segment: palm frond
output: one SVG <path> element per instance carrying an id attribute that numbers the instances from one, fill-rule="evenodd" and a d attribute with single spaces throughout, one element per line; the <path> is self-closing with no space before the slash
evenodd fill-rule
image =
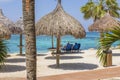
<path id="1" fill-rule="evenodd" d="M 6 44 L 8 44 L 3 40 L 0 39 L 0 69 L 2 64 L 3 65 L 6 57 L 7 57 L 8 46 L 7 48 Z"/>
<path id="2" fill-rule="evenodd" d="M 99 59 L 100 63 L 104 66 L 108 65 L 107 64 L 107 52 L 113 43 L 120 40 L 120 27 L 116 26 L 117 27 L 112 28 L 110 33 L 106 33 L 104 34 L 104 38 L 101 38 L 99 41 L 99 45 L 98 49 L 96 53 L 96 55 Z"/>

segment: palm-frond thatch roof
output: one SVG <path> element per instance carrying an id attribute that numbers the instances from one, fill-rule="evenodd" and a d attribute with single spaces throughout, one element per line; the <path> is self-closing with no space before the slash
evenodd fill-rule
<path id="1" fill-rule="evenodd" d="M 20 19 L 15 23 L 16 27 L 21 28 L 21 29 L 23 33 L 24 29 L 23 18 L 21 16 Z"/>
<path id="2" fill-rule="evenodd" d="M 0 9 L 0 22 L 4 24 L 5 24 L 6 27 L 8 27 L 12 34 L 18 34 L 22 32 L 21 28 L 15 26 L 15 24 L 10 20 L 6 17 L 4 15 L 2 11 L 2 9 Z"/>
<path id="3" fill-rule="evenodd" d="M 53 12 L 50 13 L 41 18 L 36 24 L 36 34 L 39 35 L 44 35 L 42 34 L 47 35 L 53 35 L 57 37 L 59 34 L 60 36 L 67 35 L 72 35 L 78 38 L 82 38 L 85 37 L 86 34 L 84 29 L 82 25 L 74 18 L 68 14 L 64 11 L 61 5 L 61 3 L 59 3 L 59 0 L 57 6 L 53 11 Z"/>
<path id="4" fill-rule="evenodd" d="M 4 37 L 9 36 L 9 39 L 11 34 L 10 30 L 6 27 L 5 26 L 3 23 L 0 23 L 0 38 L 6 38 Z"/>
<path id="5" fill-rule="evenodd" d="M 90 30 L 88 31 L 93 31 L 106 32 L 110 31 L 111 29 L 112 28 L 116 26 L 120 26 L 120 21 L 117 20 L 111 16 L 110 15 L 109 13 L 106 13 L 104 17 L 103 17 L 99 20 L 95 21 L 92 25 L 90 25 L 88 29 Z"/>

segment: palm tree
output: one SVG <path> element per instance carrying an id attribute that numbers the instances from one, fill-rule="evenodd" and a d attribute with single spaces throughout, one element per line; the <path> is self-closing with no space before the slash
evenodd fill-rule
<path id="1" fill-rule="evenodd" d="M 7 56 L 7 54 L 8 48 L 7 48 L 5 40 L 0 39 L 0 69 L 2 64 L 3 66 L 4 62 L 4 61 Z"/>
<path id="2" fill-rule="evenodd" d="M 118 12 L 120 9 L 116 0 L 100 0 L 96 3 L 92 1 L 94 0 L 89 0 L 85 5 L 81 7 L 81 11 L 84 15 L 84 18 L 87 19 L 93 18 L 94 21 L 96 21 L 96 20 L 101 18 L 102 17 L 103 17 L 106 12 L 109 12 L 111 16 L 119 18 L 117 17 L 120 17 L 119 12 Z"/>
<path id="3" fill-rule="evenodd" d="M 100 0 L 96 3 L 92 1 L 94 0 L 90 0 L 86 3 L 87 4 L 82 7 L 81 8 L 81 12 L 84 13 L 84 18 L 87 19 L 93 18 L 94 22 L 98 19 L 99 19 L 104 16 L 104 14 L 109 12 L 110 16 L 118 18 L 119 16 L 120 18 L 119 12 L 118 12 L 120 9 L 118 5 L 117 0 Z M 111 47 L 107 45 L 105 46 L 103 45 L 105 41 L 104 40 L 104 33 L 102 32 L 100 32 L 100 37 L 101 35 L 100 42 L 100 47 L 98 49 L 97 53 L 97 57 L 99 57 L 100 61 L 103 65 L 104 66 L 106 66 L 107 62 L 106 64 L 107 58 L 107 54 L 103 54 L 109 52 L 109 47 Z M 109 34 L 108 32 L 107 34 Z M 104 48 L 105 47 L 107 48 Z"/>
<path id="4" fill-rule="evenodd" d="M 25 46 L 26 50 L 26 62 L 27 76 L 27 80 L 36 80 L 36 43 L 35 28 L 35 18 L 34 11 L 35 13 L 34 8 L 34 6 L 35 0 L 22 0 L 23 8 L 23 16 L 24 28 L 25 34 L 26 48 Z"/>
<path id="5" fill-rule="evenodd" d="M 107 54 L 104 53 L 108 53 L 105 51 L 109 51 L 110 48 L 113 43 L 120 40 L 120 34 L 119 36 L 120 32 L 120 26 L 117 27 L 114 27 L 109 34 L 109 32 L 108 32 L 104 34 L 104 38 L 101 38 L 99 41 L 100 45 L 97 52 L 97 56 L 100 60 L 100 61 L 104 67 L 105 65 L 106 67 L 107 61 L 106 62 L 107 59 Z M 119 44 L 118 43 L 118 45 L 119 45 Z"/>
<path id="6" fill-rule="evenodd" d="M 106 12 L 109 11 L 110 15 L 114 17 L 119 18 L 120 16 L 118 10 L 119 12 L 120 8 L 116 0 L 105 0 L 104 4 L 105 2 L 107 7 L 105 7 Z"/>

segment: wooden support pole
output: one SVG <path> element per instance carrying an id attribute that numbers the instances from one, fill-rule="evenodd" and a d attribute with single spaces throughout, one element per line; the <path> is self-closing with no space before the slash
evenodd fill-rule
<path id="1" fill-rule="evenodd" d="M 57 48 L 56 61 L 57 67 L 59 67 L 60 59 L 60 36 L 58 36 L 57 39 Z"/>
<path id="2" fill-rule="evenodd" d="M 54 36 L 52 34 L 52 48 L 54 48 L 54 40 L 53 42 L 54 37 L 53 39 Z"/>
<path id="3" fill-rule="evenodd" d="M 19 44 L 20 51 L 20 55 L 22 55 L 22 46 L 23 48 L 22 41 L 22 34 L 20 34 L 20 46 Z"/>
<path id="4" fill-rule="evenodd" d="M 58 0 L 58 3 L 61 4 L 61 0 Z"/>

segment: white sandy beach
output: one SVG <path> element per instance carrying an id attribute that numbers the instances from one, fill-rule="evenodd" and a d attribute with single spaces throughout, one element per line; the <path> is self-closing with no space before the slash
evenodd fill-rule
<path id="1" fill-rule="evenodd" d="M 88 49 L 90 50 L 82 50 L 81 53 L 75 54 L 69 54 L 61 55 L 60 63 L 60 67 L 58 68 L 56 68 L 56 61 L 55 57 L 53 57 L 50 53 L 49 51 L 47 54 L 39 54 L 37 57 L 37 75 L 38 77 L 43 76 L 54 75 L 68 73 L 83 71 L 99 69 L 102 69 L 106 67 L 102 67 L 99 63 L 99 61 L 95 54 L 96 52 L 96 50 Z M 0 70 L 0 77 L 25 77 L 26 75 L 25 60 L 25 56 L 19 56 L 15 54 L 11 54 L 11 56 L 7 58 L 5 64 L 6 66 L 1 69 L 3 70 Z M 119 49 L 115 49 L 114 51 L 113 49 L 113 66 L 110 67 L 113 67 L 120 66 L 120 51 Z"/>

